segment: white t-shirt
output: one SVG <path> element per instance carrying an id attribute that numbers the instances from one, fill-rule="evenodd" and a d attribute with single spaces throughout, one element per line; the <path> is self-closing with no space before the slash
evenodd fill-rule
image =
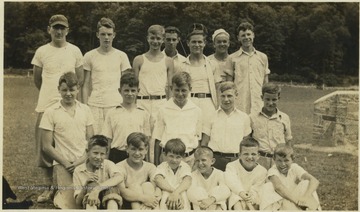
<path id="1" fill-rule="evenodd" d="M 84 59 L 84 70 L 91 71 L 92 91 L 89 97 L 88 101 L 88 105 L 99 107 L 111 107 L 119 105 L 122 101 L 122 98 L 118 91 L 120 84 L 121 72 L 131 68 L 131 66 L 127 55 L 123 52 L 117 49 L 115 49 L 107 54 L 103 54 L 99 53 L 98 49 L 93 49 L 85 54 Z"/>
<path id="2" fill-rule="evenodd" d="M 31 64 L 42 68 L 42 81 L 41 88 L 39 94 L 38 103 L 36 108 L 36 112 L 44 112 L 46 107 L 58 101 L 61 97 L 59 93 L 57 88 L 59 79 L 62 74 L 68 72 L 75 72 L 75 69 L 83 65 L 83 57 L 81 52 L 79 48 L 71 43 L 67 43 L 64 47 L 58 48 L 53 46 L 49 43 L 42 46 L 37 49 L 33 58 Z"/>

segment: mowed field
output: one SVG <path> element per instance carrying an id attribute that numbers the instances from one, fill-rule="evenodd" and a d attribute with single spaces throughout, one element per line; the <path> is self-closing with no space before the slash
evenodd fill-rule
<path id="1" fill-rule="evenodd" d="M 32 194 L 31 198 L 35 201 L 38 195 L 42 192 L 41 187 L 43 184 L 41 177 L 41 169 L 35 167 L 35 161 L 34 154 L 35 150 L 34 133 L 34 126 L 36 119 L 35 108 L 38 94 L 31 77 L 22 77 L 4 76 L 4 83 L 3 116 L 3 173 L 18 196 L 20 200 Z M 296 156 L 295 162 L 303 167 L 320 181 L 318 192 L 323 210 L 335 210 L 339 211 L 348 210 L 358 210 L 358 156 L 354 156 L 349 154 L 336 153 L 320 152 L 295 148 Z M 319 90 L 312 88 L 304 88 L 282 87 L 281 100 L 280 98 L 279 109 L 291 116 L 292 130 L 295 144 L 306 143 L 312 143 L 312 120 L 313 102 L 320 97 L 331 92 L 330 90 Z M 35 204 L 32 209 L 54 209 L 53 204 Z"/>

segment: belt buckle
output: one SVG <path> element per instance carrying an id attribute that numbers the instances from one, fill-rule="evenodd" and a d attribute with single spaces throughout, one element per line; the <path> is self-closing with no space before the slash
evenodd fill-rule
<path id="1" fill-rule="evenodd" d="M 206 94 L 204 93 L 198 93 L 198 98 L 205 98 L 206 96 Z"/>
<path id="2" fill-rule="evenodd" d="M 157 96 L 150 95 L 149 97 L 151 97 L 148 99 L 152 100 L 157 99 Z"/>

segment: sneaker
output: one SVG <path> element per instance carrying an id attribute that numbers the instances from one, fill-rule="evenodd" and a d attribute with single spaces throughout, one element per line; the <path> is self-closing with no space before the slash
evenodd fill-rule
<path id="1" fill-rule="evenodd" d="M 45 190 L 39 197 L 38 195 L 37 202 L 40 203 L 44 203 L 51 200 L 52 191 L 50 190 Z"/>

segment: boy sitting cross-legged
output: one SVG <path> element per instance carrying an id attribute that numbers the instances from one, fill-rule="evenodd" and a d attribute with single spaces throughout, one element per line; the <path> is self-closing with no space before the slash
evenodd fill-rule
<path id="1" fill-rule="evenodd" d="M 213 152 L 211 148 L 205 146 L 201 146 L 196 149 L 194 154 L 195 158 L 195 164 L 196 170 L 192 172 L 192 184 L 187 193 L 188 197 L 192 204 L 194 210 L 226 210 L 226 200 L 230 195 L 230 191 L 225 182 L 224 175 L 223 171 L 217 169 L 213 167 L 215 160 L 213 156 Z"/>
<path id="2" fill-rule="evenodd" d="M 248 137 L 241 141 L 240 146 L 239 160 L 234 161 L 227 164 L 225 173 L 225 177 L 227 185 L 231 189 L 232 193 L 229 199 L 229 209 L 240 210 L 254 210 L 259 208 L 260 199 L 259 195 L 261 188 L 265 181 L 266 177 L 267 170 L 262 166 L 257 163 L 259 156 L 258 149 L 259 151 L 259 144 L 254 138 Z"/>
<path id="3" fill-rule="evenodd" d="M 159 201 L 161 197 L 161 190 L 155 186 L 155 184 L 153 181 L 156 168 L 154 164 L 144 161 L 144 159 L 148 151 L 149 145 L 149 140 L 145 134 L 139 132 L 135 132 L 130 134 L 127 138 L 127 145 L 126 150 L 128 154 L 128 158 L 127 159 L 116 164 L 116 165 L 121 171 L 123 179 L 122 183 L 120 184 L 120 188 L 121 194 L 124 199 L 124 203 L 125 209 L 128 209 L 128 203 L 130 203 L 132 209 L 142 210 L 159 209 Z"/>
<path id="4" fill-rule="evenodd" d="M 293 162 L 294 154 L 292 147 L 286 144 L 278 144 L 275 149 L 274 156 L 275 165 L 268 170 L 267 176 L 270 182 L 266 183 L 263 188 L 263 194 L 261 199 L 260 210 L 266 210 L 321 210 L 318 196 L 316 192 L 319 182 L 316 178 L 307 172 L 297 164 Z"/>
<path id="5" fill-rule="evenodd" d="M 99 135 L 94 135 L 90 140 L 86 151 L 87 153 L 87 161 L 75 168 L 73 177 L 74 187 L 74 195 L 77 205 L 81 206 L 86 209 L 95 209 L 99 208 L 114 209 L 120 208 L 122 204 L 122 199 L 116 186 L 120 183 L 122 179 L 119 171 L 113 162 L 105 159 L 108 149 L 108 142 L 105 136 Z"/>
<path id="6" fill-rule="evenodd" d="M 191 169 L 189 165 L 182 160 L 184 156 L 186 147 L 184 143 L 179 139 L 170 139 L 166 144 L 164 148 L 165 154 L 165 161 L 158 166 L 155 173 L 155 182 L 158 187 L 163 190 L 162 196 L 160 204 L 160 210 L 190 210 L 190 205 L 186 194 L 186 190 L 191 186 L 192 177 L 191 179 Z"/>

